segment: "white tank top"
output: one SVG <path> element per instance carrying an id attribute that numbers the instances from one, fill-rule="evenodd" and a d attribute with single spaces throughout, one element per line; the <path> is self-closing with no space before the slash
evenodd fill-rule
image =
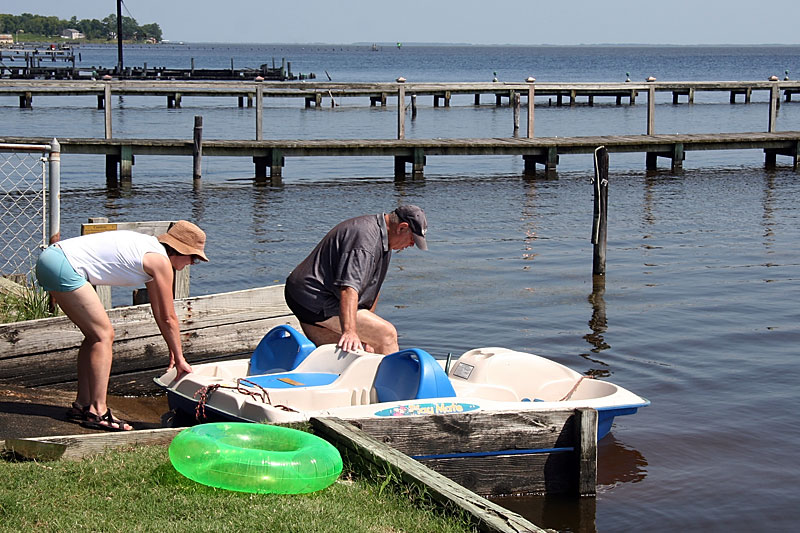
<path id="1" fill-rule="evenodd" d="M 143 269 L 143 260 L 145 253 L 152 252 L 167 256 L 165 248 L 155 237 L 132 231 L 119 230 L 88 235 L 67 239 L 57 243 L 64 253 L 71 266 L 94 285 L 136 286 L 153 280 Z"/>

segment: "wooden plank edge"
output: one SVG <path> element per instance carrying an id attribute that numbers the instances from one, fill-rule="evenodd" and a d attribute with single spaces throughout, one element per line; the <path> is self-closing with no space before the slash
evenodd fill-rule
<path id="1" fill-rule="evenodd" d="M 546 532 L 521 516 L 487 500 L 396 450 L 376 440 L 355 427 L 337 418 L 311 418 L 310 423 L 315 433 L 329 441 L 341 451 L 354 454 L 367 462 L 383 468 L 387 468 L 399 475 L 403 481 L 420 487 L 429 493 L 433 500 L 447 509 L 458 508 L 466 512 L 479 531 L 505 533 L 532 532 Z"/>
<path id="2" fill-rule="evenodd" d="M 185 428 L 160 428 L 147 430 L 134 430 L 126 432 L 111 432 L 30 438 L 19 438 L 5 439 L 4 448 L 27 459 L 40 460 L 55 460 L 60 459 L 79 460 L 89 456 L 102 453 L 107 450 L 138 445 L 147 445 L 166 444 L 170 443 L 174 436 Z"/>
<path id="3" fill-rule="evenodd" d="M 577 408 L 575 414 L 578 420 L 574 430 L 578 433 L 575 437 L 578 466 L 578 479 L 577 488 L 580 496 L 596 496 L 597 472 L 597 446 L 598 412 L 592 408 Z"/>

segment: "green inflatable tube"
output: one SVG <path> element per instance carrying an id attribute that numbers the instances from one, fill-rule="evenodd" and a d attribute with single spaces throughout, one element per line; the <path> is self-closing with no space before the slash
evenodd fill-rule
<path id="1" fill-rule="evenodd" d="M 234 491 L 258 493 L 299 494 L 320 490 L 335 482 L 342 470 L 342 461 L 338 450 L 328 442 L 312 434 L 284 427 L 252 423 L 207 423 L 184 429 L 175 437 L 169 447 L 169 454 L 172 465 L 182 475 L 201 484 Z"/>

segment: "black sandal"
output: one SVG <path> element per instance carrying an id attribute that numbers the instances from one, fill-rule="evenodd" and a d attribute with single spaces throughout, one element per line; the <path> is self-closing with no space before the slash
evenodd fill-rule
<path id="1" fill-rule="evenodd" d="M 104 415 L 97 415 L 91 412 L 87 409 L 84 413 L 84 417 L 81 423 L 83 427 L 108 431 L 132 431 L 132 426 L 123 420 L 114 418 L 109 408 Z M 130 429 L 125 429 L 125 425 L 130 426 Z"/>
<path id="2" fill-rule="evenodd" d="M 70 408 L 67 409 L 65 417 L 68 421 L 77 422 L 82 422 L 85 418 L 85 414 L 88 410 L 89 406 L 82 406 L 77 402 L 73 402 Z"/>

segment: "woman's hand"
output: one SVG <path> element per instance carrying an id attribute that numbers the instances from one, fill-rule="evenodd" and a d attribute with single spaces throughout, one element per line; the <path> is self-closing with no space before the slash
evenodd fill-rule
<path id="1" fill-rule="evenodd" d="M 181 358 L 180 363 L 176 364 L 174 355 L 171 353 L 169 366 L 166 368 L 169 370 L 175 367 L 177 372 L 176 379 L 180 379 L 185 375 L 194 371 L 185 359 Z"/>

